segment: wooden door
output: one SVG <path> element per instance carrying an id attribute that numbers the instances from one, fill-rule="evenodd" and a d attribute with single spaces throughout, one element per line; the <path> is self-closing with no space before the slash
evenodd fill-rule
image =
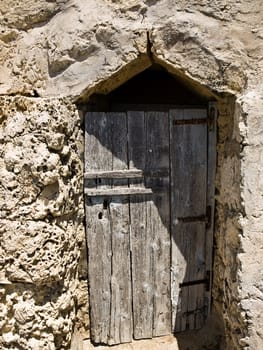
<path id="1" fill-rule="evenodd" d="M 208 189 L 208 183 L 213 178 L 208 171 L 210 159 L 208 144 L 212 130 L 208 129 L 207 110 L 172 110 L 164 112 L 152 112 L 134 111 L 119 113 L 88 112 L 85 118 L 85 200 L 88 248 L 91 336 L 94 343 L 115 344 L 129 342 L 133 339 L 151 338 L 182 330 L 198 328 L 204 324 L 209 308 L 209 300 L 210 294 L 208 286 L 211 257 L 211 227 L 208 227 L 208 201 L 212 211 L 212 203 Z"/>

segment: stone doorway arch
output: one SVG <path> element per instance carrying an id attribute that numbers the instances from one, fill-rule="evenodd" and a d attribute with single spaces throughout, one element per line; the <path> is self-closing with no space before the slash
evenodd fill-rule
<path id="1" fill-rule="evenodd" d="M 188 97 L 188 104 L 196 105 L 199 103 L 208 106 L 208 101 L 215 101 L 215 94 L 211 93 L 207 90 L 200 86 L 196 83 L 192 83 L 191 87 L 189 88 L 188 79 L 182 79 L 181 75 L 177 74 L 176 78 L 172 77 L 172 79 L 177 79 L 177 83 L 180 90 L 181 87 L 187 91 L 186 96 L 181 96 L 181 106 L 182 105 L 187 105 L 187 99 Z M 114 100 L 122 98 L 119 92 L 121 91 L 122 87 L 117 88 L 110 93 L 105 95 L 111 85 L 112 88 L 111 81 L 106 82 L 101 84 L 100 88 L 96 89 L 99 92 L 103 92 L 103 94 L 94 94 L 90 96 L 88 105 L 82 98 L 80 103 L 80 107 L 85 114 L 87 110 L 88 111 L 103 111 L 107 110 L 108 106 L 109 99 Z M 151 70 L 145 70 L 145 73 L 150 72 L 156 72 L 166 71 L 166 68 L 159 65 L 153 64 Z M 144 73 L 141 73 L 134 77 L 135 78 L 128 79 L 128 83 L 127 83 L 122 86 L 128 85 L 129 82 L 136 81 L 141 74 L 142 77 Z M 115 85 L 118 80 L 115 76 L 112 80 Z M 177 104 L 180 104 L 177 100 Z M 127 71 L 129 72 L 129 68 Z M 104 98 L 101 96 L 105 96 Z M 198 93 L 195 92 L 198 91 Z"/>
<path id="2" fill-rule="evenodd" d="M 209 328 L 197 333 L 207 342 L 207 333 L 211 335 L 210 339 L 211 343 L 224 343 L 225 324 L 222 318 L 224 314 L 223 305 L 225 298 L 221 299 L 222 287 L 225 283 L 222 271 L 222 260 L 235 261 L 239 245 L 238 241 L 239 229 L 236 219 L 231 220 L 231 230 L 229 234 L 236 241 L 235 248 L 229 247 L 233 255 L 225 257 L 226 249 L 221 245 L 226 242 L 224 238 L 224 233 L 229 222 L 229 216 L 225 210 L 229 198 L 233 199 L 233 210 L 235 219 L 240 215 L 241 207 L 241 201 L 233 198 L 240 198 L 239 178 L 240 174 L 240 151 L 237 146 L 239 138 L 238 123 L 240 112 L 235 101 L 236 91 L 242 87 L 242 74 L 234 83 L 231 79 L 235 79 L 235 72 L 229 81 L 224 84 L 220 68 L 214 61 L 213 54 L 207 53 L 211 60 L 211 76 L 206 76 L 206 54 L 199 52 L 192 63 L 188 60 L 177 62 L 173 53 L 166 57 L 156 50 L 156 43 L 152 45 L 150 41 L 154 38 L 149 35 L 148 40 L 148 49 L 147 54 L 143 53 L 113 73 L 109 73 L 109 75 L 97 83 L 81 89 L 80 94 L 74 98 L 82 115 L 87 111 L 87 103 L 96 95 L 107 95 L 133 77 L 139 74 L 151 66 L 156 64 L 162 67 L 172 76 L 205 99 L 217 101 L 218 113 L 218 132 L 216 178 L 216 204 L 214 253 L 213 282 L 212 293 L 213 297 L 211 318 L 209 322 Z M 189 338 L 187 334 L 177 335 L 180 345 L 188 347 Z M 237 304 L 231 304 L 233 308 L 232 317 L 242 318 Z M 196 67 L 200 61 L 200 73 L 194 79 L 192 66 Z M 237 185 L 229 187 L 227 177 L 231 172 L 233 182 Z M 237 285 L 234 286 L 234 295 L 238 294 Z M 233 263 L 233 267 L 237 274 L 238 265 Z M 225 157 L 230 160 L 226 170 Z M 227 279 L 231 285 L 231 276 Z M 191 334 L 194 340 L 196 335 Z M 225 192 L 225 185 L 228 191 Z"/>

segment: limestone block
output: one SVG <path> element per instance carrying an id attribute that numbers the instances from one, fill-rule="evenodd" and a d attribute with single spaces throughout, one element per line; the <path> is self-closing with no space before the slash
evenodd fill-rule
<path id="1" fill-rule="evenodd" d="M 1 218 L 6 218 L 18 219 L 22 217 L 38 219 L 43 219 L 50 215 L 57 217 L 75 212 L 81 198 L 82 184 L 82 160 L 77 145 L 82 142 L 79 129 L 80 121 L 78 114 L 63 107 L 57 107 L 53 104 L 45 102 L 38 106 L 29 101 L 27 110 L 23 112 L 16 110 L 20 102 L 14 102 L 13 112 L 11 104 L 2 113 L 3 122 L 0 133 L 0 138 L 4 144 L 1 150 L 1 181 L 0 189 L 1 207 Z"/>
<path id="2" fill-rule="evenodd" d="M 262 52 L 262 32 L 259 25 L 261 20 L 260 1 L 254 1 L 254 5 L 249 8 L 244 0 L 237 4 L 234 0 L 226 4 L 223 0 L 213 2 L 180 1 L 175 4 L 172 0 L 159 1 L 155 0 L 144 1 L 76 0 L 69 2 L 65 0 L 48 2 L 39 0 L 28 5 L 4 1 L 1 14 L 3 26 L 0 37 L 3 43 L 3 49 L 0 55 L 0 93 L 20 93 L 34 96 L 36 93 L 42 96 L 78 96 L 100 84 L 114 74 L 121 71 L 128 65 L 136 62 L 137 72 L 148 67 L 144 60 L 150 46 L 146 39 L 149 32 L 150 45 L 156 60 L 164 61 L 174 69 L 208 86 L 213 90 L 221 91 L 238 92 L 246 86 L 248 76 L 253 76 L 253 82 L 260 78 L 252 72 L 260 70 L 256 62 Z M 134 71 L 129 73 L 129 77 L 137 73 Z M 112 89 L 119 85 L 112 83 Z M 249 68 L 253 64 L 253 71 Z"/>
<path id="3" fill-rule="evenodd" d="M 243 133 L 243 143 L 247 145 L 259 146 L 262 145 L 262 140 L 263 134 L 262 127 L 262 119 L 263 97 L 263 85 L 259 84 L 253 89 L 248 89 L 244 95 L 240 98 L 240 102 L 242 106 L 243 111 L 242 118 L 240 122 Z"/>
<path id="4" fill-rule="evenodd" d="M 74 270 L 76 267 L 76 262 L 79 255 L 75 240 L 75 228 L 73 224 L 68 223 L 67 228 L 63 229 L 56 225 L 52 225 L 42 222 L 27 221 L 23 223 L 13 221 L 1 220 L 0 225 L 0 229 L 2 238 L 0 246 L 0 254 L 2 258 L 2 268 L 5 272 L 5 276 L 9 281 L 16 282 L 34 283 L 35 285 L 48 284 L 65 279 L 69 268 Z"/>
<path id="5" fill-rule="evenodd" d="M 18 1 L 12 0 L 10 1 L 3 1 L 1 4 L 1 13 L 0 22 L 5 24 L 9 27 L 19 29 L 27 30 L 37 25 L 40 25 L 48 21 L 59 11 L 60 11 L 67 2 L 67 0 L 58 0 L 47 2 L 43 0 L 31 1 L 32 0 L 27 1 L 27 4 L 24 4 Z"/>
<path id="6" fill-rule="evenodd" d="M 41 290 L 33 286 L 29 288 L 22 284 L 16 284 L 0 290 L 1 294 L 1 304 L 6 306 L 7 312 L 1 312 L 1 328 L 0 345 L 1 349 L 5 349 L 9 348 L 16 349 L 28 349 L 32 350 L 39 349 L 66 349 L 70 340 L 70 335 L 73 326 L 72 321 L 74 318 L 74 296 L 70 290 L 62 292 L 57 284 L 48 288 L 43 286 Z"/>
<path id="7" fill-rule="evenodd" d="M 177 68 L 180 73 L 185 73 L 213 90 L 222 91 L 220 90 L 239 91 L 245 86 L 247 78 L 245 73 L 247 59 L 245 49 L 241 42 L 234 37 L 232 35 L 227 27 L 222 27 L 218 21 L 211 17 L 200 13 L 185 13 L 179 12 L 168 18 L 165 23 L 159 22 L 154 27 L 151 33 L 152 49 L 153 54 L 159 59 L 172 67 Z"/>
<path id="8" fill-rule="evenodd" d="M 0 73 L 0 93 L 16 92 L 35 96 L 36 91 L 43 96 L 78 96 L 88 87 L 96 85 L 131 62 L 137 60 L 140 66 L 141 55 L 146 54 L 147 48 L 146 30 L 138 22 L 143 18 L 137 16 L 135 9 L 130 12 L 136 13 L 133 24 L 117 17 L 114 11 L 107 2 L 102 0 L 98 1 L 92 0 L 87 1 L 75 0 L 68 4 L 64 1 L 51 2 L 47 6 L 43 6 L 43 1 L 35 2 L 31 9 L 32 14 L 24 20 L 28 6 L 16 5 L 10 14 L 11 17 L 4 30 L 6 34 L 1 38 L 4 43 L 4 51 L 0 55 L 1 68 Z M 26 28 L 33 28 L 25 32 L 14 32 L 14 28 L 21 30 L 22 23 Z M 7 65 L 7 58 L 13 63 Z M 5 9 L 9 7 L 6 3 Z M 37 7 L 40 11 L 36 12 Z"/>
<path id="9" fill-rule="evenodd" d="M 64 95 L 66 85 L 68 90 L 65 94 L 76 96 L 81 94 L 88 86 L 91 87 L 101 82 L 114 73 L 131 62 L 138 59 L 141 54 L 146 54 L 147 45 L 146 32 L 142 29 L 138 29 L 136 23 L 132 24 L 133 30 L 121 19 L 117 18 L 111 8 L 106 2 L 100 1 L 89 1 L 88 6 L 86 1 L 75 1 L 75 6 L 69 9 L 71 21 L 67 21 L 68 12 L 62 13 L 56 19 L 56 21 L 51 21 L 49 26 L 45 28 L 48 39 L 49 78 L 41 94 L 52 95 L 59 89 Z M 63 35 L 64 41 L 60 40 Z"/>

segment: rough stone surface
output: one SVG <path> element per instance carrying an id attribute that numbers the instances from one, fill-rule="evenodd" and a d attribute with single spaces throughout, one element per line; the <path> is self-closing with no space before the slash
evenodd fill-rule
<path id="1" fill-rule="evenodd" d="M 213 307 L 222 327 L 221 340 L 211 345 L 195 342 L 196 349 L 235 349 L 258 350 L 263 349 L 263 277 L 262 273 L 263 229 L 263 173 L 263 134 L 262 121 L 263 99 L 263 25 L 263 4 L 261 0 L 246 1 L 222 0 L 211 1 L 181 0 L 42 0 L 28 1 L 2 0 L 0 8 L 0 140 L 1 145 L 0 154 L 0 279 L 1 287 L 0 322 L 0 349 L 68 349 L 71 341 L 81 350 L 82 340 L 89 337 L 86 252 L 84 235 L 82 199 L 82 152 L 83 142 L 81 116 L 72 102 L 85 102 L 93 92 L 107 93 L 155 62 L 161 64 L 172 74 L 182 79 L 200 93 L 219 102 L 216 191 L 216 206 L 213 299 Z M 178 347 L 183 349 L 188 347 L 184 340 Z"/>
<path id="2" fill-rule="evenodd" d="M 25 349 L 65 349 L 69 344 L 76 314 L 84 303 L 87 309 L 87 290 L 83 291 L 83 280 L 86 276 L 78 265 L 84 239 L 82 223 L 83 212 L 82 207 L 82 138 L 78 113 L 73 106 L 65 101 L 57 100 L 31 99 L 22 97 L 1 97 L 0 165 L 0 230 L 1 234 L 0 249 L 0 282 L 1 288 L 0 321 L 0 348 Z"/>
<path id="3" fill-rule="evenodd" d="M 47 2 L 43 0 L 38 0 L 24 6 L 13 0 L 14 4 L 8 2 L 1 8 L 2 28 L 0 38 L 3 44 L 1 57 L 0 86 L 0 93 L 16 93 L 34 95 L 34 89 L 42 96 L 67 95 L 79 97 L 86 89 L 97 85 L 133 61 L 137 61 L 136 70 L 144 69 L 149 63 L 143 56 L 147 53 L 147 31 L 152 43 L 152 51 L 158 58 L 168 62 L 185 74 L 201 82 L 210 88 L 220 92 L 225 89 L 236 92 L 244 89 L 249 74 L 254 74 L 255 68 L 259 65 L 258 57 L 262 56 L 262 38 L 261 15 L 262 5 L 260 1 L 253 0 L 253 7 L 244 1 L 235 2 L 213 1 L 180 1 L 175 4 L 174 0 L 151 1 L 137 1 L 83 0 Z M 122 75 L 119 83 L 128 78 Z M 128 75 L 137 73 L 134 69 Z"/>

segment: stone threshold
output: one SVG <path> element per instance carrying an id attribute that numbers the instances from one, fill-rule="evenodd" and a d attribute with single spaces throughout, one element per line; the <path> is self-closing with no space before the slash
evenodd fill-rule
<path id="1" fill-rule="evenodd" d="M 100 346 L 95 346 L 88 340 L 84 340 L 83 345 L 83 350 L 178 350 L 178 345 L 177 341 L 175 337 L 171 335 L 167 335 L 169 336 L 165 336 L 151 339 L 140 340 L 134 341 L 131 343 L 122 344 L 113 346 L 106 346 L 98 345 Z"/>

